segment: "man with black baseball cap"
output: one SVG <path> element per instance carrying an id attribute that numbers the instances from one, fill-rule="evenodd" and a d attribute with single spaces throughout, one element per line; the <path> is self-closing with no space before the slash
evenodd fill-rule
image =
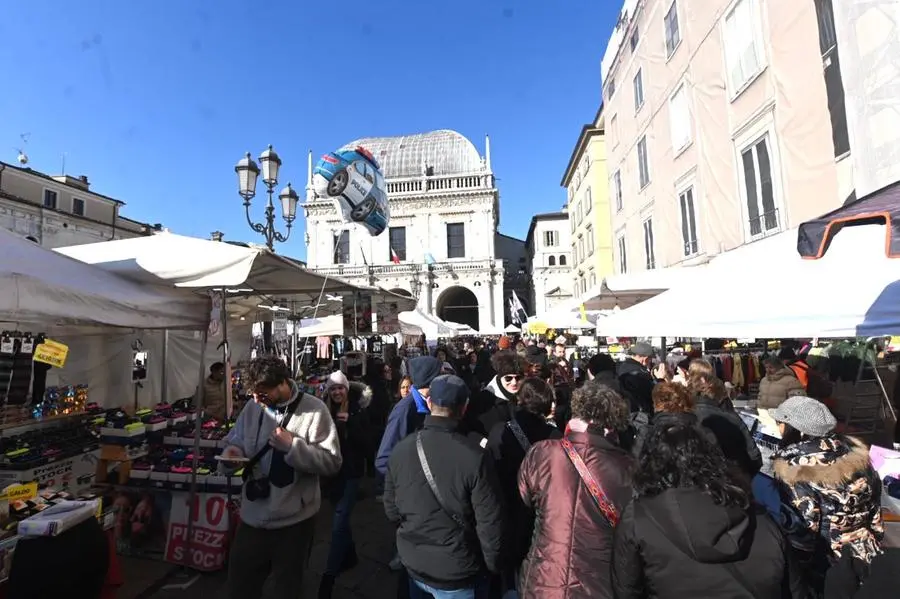
<path id="1" fill-rule="evenodd" d="M 470 390 L 462 379 L 454 375 L 441 375 L 432 380 L 427 401 L 430 412 L 421 431 L 411 434 L 396 446 L 390 458 L 385 482 L 384 505 L 387 518 L 398 525 L 397 544 L 400 559 L 410 575 L 410 596 L 414 599 L 421 597 L 482 597 L 487 591 L 488 573 L 497 573 L 500 567 L 501 545 L 504 529 L 499 487 L 490 456 L 474 441 L 457 429 L 468 404 Z"/>

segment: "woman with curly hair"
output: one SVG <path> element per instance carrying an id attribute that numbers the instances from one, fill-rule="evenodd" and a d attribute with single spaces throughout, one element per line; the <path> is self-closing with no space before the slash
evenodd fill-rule
<path id="1" fill-rule="evenodd" d="M 631 498 L 632 459 L 629 453 L 618 446 L 618 432 L 627 426 L 630 414 L 628 403 L 609 387 L 589 380 L 573 393 L 571 404 L 572 418 L 562 439 L 541 441 L 530 449 L 519 471 L 518 486 L 523 505 L 535 513 L 534 533 L 529 551 L 521 567 L 519 578 L 519 596 L 523 599 L 604 599 L 613 597 L 610 581 L 613 529 L 622 510 Z"/>
<path id="2" fill-rule="evenodd" d="M 754 506 L 745 491 L 731 481 L 725 458 L 720 448 L 700 427 L 683 424 L 656 426 L 651 432 L 641 453 L 634 479 L 635 499 L 624 511 L 615 531 L 611 582 L 617 599 L 680 599 L 696 597 L 799 599 L 805 595 L 798 571 L 790 565 L 790 549 L 778 526 L 764 511 Z"/>

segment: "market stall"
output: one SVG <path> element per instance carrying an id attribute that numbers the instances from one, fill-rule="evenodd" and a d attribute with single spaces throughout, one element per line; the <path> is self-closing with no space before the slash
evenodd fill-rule
<path id="1" fill-rule="evenodd" d="M 835 237 L 828 252 L 820 260 L 805 260 L 796 253 L 797 230 L 792 230 L 724 254 L 710 262 L 705 273 L 631 308 L 603 319 L 600 334 L 609 336 L 651 337 L 655 336 L 717 338 L 742 337 L 764 339 L 821 337 L 825 338 L 866 337 L 900 332 L 900 262 L 886 257 L 884 249 L 885 225 L 868 225 L 844 229 Z"/>
<path id="2" fill-rule="evenodd" d="M 5 330 L 0 336 L 0 362 L 12 368 L 2 369 L 9 378 L 0 401 L 3 417 L 0 426 L 0 479 L 4 492 L 0 498 L 12 520 L 1 524 L 0 564 L 8 566 L 19 538 L 16 533 L 20 527 L 34 534 L 54 534 L 62 525 L 41 528 L 36 524 L 69 505 L 78 494 L 89 493 L 96 476 L 104 474 L 102 430 L 111 423 L 99 402 L 111 402 L 120 398 L 100 397 L 91 380 L 63 388 L 47 385 L 49 372 L 66 366 L 69 347 L 57 340 L 63 335 L 113 335 L 133 329 L 205 329 L 209 319 L 209 300 L 189 292 L 162 286 L 139 284 L 43 248 L 2 229 L 0 238 L 4 251 L 0 256 L 0 322 Z M 91 494 L 83 499 L 96 503 L 98 515 L 103 511 L 97 497 Z"/>

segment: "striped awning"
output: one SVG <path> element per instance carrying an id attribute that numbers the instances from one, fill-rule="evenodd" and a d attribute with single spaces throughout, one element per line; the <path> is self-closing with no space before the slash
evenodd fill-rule
<path id="1" fill-rule="evenodd" d="M 890 258 L 900 258 L 900 181 L 835 210 L 821 217 L 802 223 L 799 228 L 797 248 L 800 255 L 811 260 L 821 258 L 827 250 L 835 234 L 843 227 L 870 224 L 886 224 L 885 253 Z"/>

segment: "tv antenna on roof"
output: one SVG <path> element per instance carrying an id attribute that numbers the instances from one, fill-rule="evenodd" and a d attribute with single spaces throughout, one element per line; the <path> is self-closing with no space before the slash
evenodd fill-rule
<path id="1" fill-rule="evenodd" d="M 29 160 L 27 155 L 24 150 L 24 149 L 27 144 L 30 133 L 23 133 L 19 135 L 22 142 L 22 148 L 16 148 L 18 153 L 17 160 L 20 165 L 27 165 Z"/>

